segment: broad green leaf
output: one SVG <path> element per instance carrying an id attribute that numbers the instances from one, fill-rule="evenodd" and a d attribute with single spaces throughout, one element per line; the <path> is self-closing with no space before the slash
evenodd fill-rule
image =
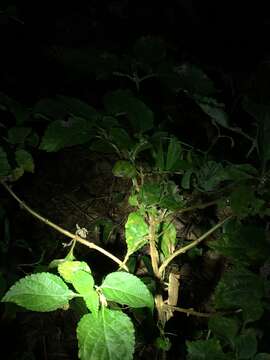
<path id="1" fill-rule="evenodd" d="M 123 128 L 114 127 L 110 129 L 110 133 L 109 133 L 112 143 L 116 145 L 119 149 L 123 150 L 127 150 L 131 148 L 133 144 L 133 142 L 129 135 Z"/>
<path id="2" fill-rule="evenodd" d="M 31 275 L 21 279 L 14 284 L 5 295 L 1 302 L 12 302 L 29 310 L 43 312 L 52 311 L 61 308 L 66 307 L 71 299 L 75 296 L 75 293 L 71 291 L 60 277 L 49 273 L 44 272 Z"/>
<path id="3" fill-rule="evenodd" d="M 173 223 L 169 222 L 164 222 L 164 223 L 161 228 L 161 232 L 160 245 L 161 250 L 165 258 L 167 257 L 174 252 L 177 241 L 176 234 L 176 229 Z"/>
<path id="4" fill-rule="evenodd" d="M 270 360 L 270 354 L 268 353 L 258 353 L 254 358 L 254 360 Z"/>
<path id="5" fill-rule="evenodd" d="M 9 164 L 6 152 L 4 151 L 2 147 L 0 147 L 0 177 L 8 176 L 11 170 L 10 164 Z"/>
<path id="6" fill-rule="evenodd" d="M 133 212 L 129 214 L 128 219 L 125 225 L 125 236 L 128 250 L 128 254 L 130 255 L 141 248 L 143 246 L 147 243 L 147 236 L 149 231 L 147 223 L 145 221 L 143 216 L 138 212 Z"/>
<path id="7" fill-rule="evenodd" d="M 63 148 L 86 143 L 90 141 L 94 135 L 93 131 L 93 127 L 91 123 L 86 120 L 82 118 L 76 117 L 72 117 L 67 120 L 57 120 L 50 123 L 44 134 L 40 145 L 40 149 L 45 151 L 52 152 L 57 151 Z"/>
<path id="8" fill-rule="evenodd" d="M 179 141 L 175 138 L 174 137 L 170 139 L 170 140 L 167 152 L 166 163 L 165 170 L 168 171 L 178 170 L 178 162 L 180 161 L 181 149 L 181 145 Z"/>
<path id="9" fill-rule="evenodd" d="M 72 261 L 66 260 L 68 261 L 60 262 L 58 266 L 58 270 L 59 274 L 63 277 L 66 282 L 71 283 L 72 283 L 74 274 L 78 271 L 81 270 L 82 270 L 90 274 L 91 274 L 91 271 L 89 267 L 86 262 L 80 261 Z"/>
<path id="10" fill-rule="evenodd" d="M 203 102 L 198 102 L 198 104 L 205 113 L 211 117 L 213 121 L 214 121 L 219 125 L 225 128 L 228 128 L 229 126 L 229 117 L 228 115 L 222 107 L 223 106 L 215 106 L 211 104 L 201 103 Z"/>
<path id="11" fill-rule="evenodd" d="M 27 151 L 23 149 L 18 149 L 20 150 L 16 150 L 15 155 L 16 161 L 17 163 L 24 171 L 29 172 L 34 172 L 34 161 L 31 154 Z"/>
<path id="12" fill-rule="evenodd" d="M 184 189 L 190 189 L 191 183 L 191 179 L 192 175 L 196 172 L 195 171 L 194 169 L 188 169 L 184 174 L 181 180 L 181 187 Z"/>
<path id="13" fill-rule="evenodd" d="M 91 311 L 94 316 L 97 316 L 99 309 L 100 299 L 99 301 L 99 296 L 94 288 L 87 293 L 87 294 L 83 296 L 83 298 L 86 304 L 87 308 Z"/>
<path id="14" fill-rule="evenodd" d="M 185 201 L 182 195 L 180 194 L 178 186 L 172 181 L 168 181 L 164 184 L 162 196 L 159 202 L 159 206 L 162 208 L 167 209 L 173 211 L 179 210 L 185 206 Z"/>
<path id="15" fill-rule="evenodd" d="M 58 95 L 57 98 L 65 107 L 68 114 L 72 115 L 76 117 L 80 117 L 93 122 L 93 123 L 98 119 L 99 115 L 95 108 L 94 108 L 88 104 L 76 98 L 64 96 L 62 95 Z"/>
<path id="16" fill-rule="evenodd" d="M 198 186 L 201 190 L 208 191 L 212 191 L 216 190 L 219 184 L 223 181 L 228 180 L 228 176 L 224 170 L 222 164 L 211 160 L 212 161 L 207 161 L 196 173 L 197 180 Z"/>
<path id="17" fill-rule="evenodd" d="M 232 360 L 232 358 L 227 354 L 225 355 L 222 350 L 221 346 L 218 340 L 216 339 L 210 339 L 208 340 L 187 341 L 188 356 L 187 359 L 190 360 Z"/>
<path id="18" fill-rule="evenodd" d="M 144 185 L 140 187 L 140 190 L 138 196 L 138 200 L 145 205 L 148 206 L 158 205 L 160 201 L 162 194 L 163 190 L 163 186 L 162 184 L 154 183 L 145 183 Z"/>
<path id="19" fill-rule="evenodd" d="M 208 324 L 209 328 L 215 335 L 224 339 L 225 339 L 232 344 L 234 341 L 234 339 L 237 334 L 239 330 L 240 325 L 238 321 L 237 320 L 232 318 L 226 317 L 220 315 L 216 315 L 216 316 L 211 317 Z"/>
<path id="20" fill-rule="evenodd" d="M 244 268 L 235 267 L 230 271 L 226 272 L 218 284 L 215 291 L 215 307 L 218 309 L 243 309 L 242 315 L 246 322 L 249 321 L 254 321 L 258 319 L 262 316 L 263 310 L 261 300 L 264 294 L 264 288 L 262 279 L 259 276 Z"/>
<path id="21" fill-rule="evenodd" d="M 135 166 L 130 162 L 126 160 L 118 160 L 114 165 L 112 171 L 114 176 L 119 177 L 129 178 L 133 178 L 136 177 L 137 173 Z"/>
<path id="22" fill-rule="evenodd" d="M 98 317 L 91 314 L 84 315 L 78 324 L 77 331 L 77 335 L 79 347 L 79 360 L 132 360 L 133 356 L 135 343 L 134 328 L 132 323 L 129 317 L 120 311 L 111 310 L 104 308 L 98 313 Z"/>
<path id="23" fill-rule="evenodd" d="M 223 255 L 227 257 L 232 261 L 238 263 L 249 264 L 251 263 L 256 264 L 260 264 L 264 262 L 270 255 L 270 251 L 269 246 L 266 240 L 265 228 L 254 225 L 247 225 L 249 224 L 242 225 L 237 222 L 233 222 L 230 226 L 228 224 L 227 228 L 221 238 L 213 242 L 209 243 L 209 247 L 219 252 Z"/>
<path id="24" fill-rule="evenodd" d="M 71 274 L 71 282 L 73 286 L 79 294 L 84 295 L 89 295 L 94 286 L 94 280 L 92 275 L 84 270 L 77 270 Z"/>
<path id="25" fill-rule="evenodd" d="M 253 179 L 258 176 L 258 170 L 251 165 L 249 164 L 232 164 L 225 167 L 225 171 L 227 174 L 229 179 L 234 181 L 239 182 L 244 180 Z"/>
<path id="26" fill-rule="evenodd" d="M 255 333 L 250 331 L 251 332 L 245 333 L 247 334 L 242 334 L 235 338 L 235 344 L 237 356 L 237 359 L 250 359 L 256 354 L 257 350 L 257 341 Z"/>
<path id="27" fill-rule="evenodd" d="M 48 119 L 54 120 L 63 119 L 65 118 L 67 114 L 67 110 L 64 104 L 63 104 L 57 99 L 43 98 L 36 103 L 32 110 L 33 114 L 35 115 L 37 114 Z"/>
<path id="28" fill-rule="evenodd" d="M 243 218 L 251 215 L 255 215 L 263 213 L 265 205 L 265 200 L 258 198 L 254 190 L 251 186 L 243 185 L 235 188 L 232 192 L 229 197 L 230 205 L 233 211 L 239 218 Z"/>
<path id="29" fill-rule="evenodd" d="M 33 114 L 39 114 L 53 120 L 61 120 L 65 119 L 68 115 L 72 115 L 75 117 L 80 117 L 92 122 L 95 122 L 98 117 L 98 113 L 93 107 L 82 101 L 76 98 L 63 96 L 59 94 L 55 99 L 46 98 L 42 99 L 36 103 L 33 109 Z"/>
<path id="30" fill-rule="evenodd" d="M 21 177 L 22 177 L 24 173 L 24 169 L 21 167 L 17 167 L 13 169 L 12 170 L 10 176 L 10 178 L 13 180 L 11 181 L 16 181 Z"/>
<path id="31" fill-rule="evenodd" d="M 31 133 L 32 129 L 29 127 L 13 127 L 9 129 L 8 134 L 8 141 L 12 144 L 23 144 L 30 133 Z"/>
<path id="32" fill-rule="evenodd" d="M 134 308 L 147 307 L 153 310 L 154 302 L 153 297 L 148 289 L 144 283 L 137 277 L 129 273 L 123 272 L 115 272 L 107 275 L 100 287 L 107 300 L 116 302 L 127 305 Z"/>
<path id="33" fill-rule="evenodd" d="M 187 63 L 186 63 L 174 68 L 175 73 L 177 73 L 178 77 L 178 84 L 179 82 L 178 88 L 183 90 L 191 94 L 198 94 L 207 96 L 215 93 L 215 89 L 213 81 L 210 79 L 204 71 L 195 65 Z"/>
<path id="34" fill-rule="evenodd" d="M 153 128 L 153 112 L 140 100 L 134 97 L 129 91 L 121 90 L 116 91 L 112 92 L 105 95 L 104 100 L 105 109 L 112 115 L 122 114 L 124 113 L 128 118 L 134 131 L 138 133 L 142 133 L 149 130 Z"/>
<path id="35" fill-rule="evenodd" d="M 95 289 L 94 288 L 94 280 L 92 276 L 89 272 L 90 269 L 89 269 L 87 265 L 83 265 L 86 263 L 81 262 L 81 267 L 85 269 L 79 269 L 74 271 L 73 270 L 70 276 L 70 281 L 77 292 L 81 295 L 82 295 L 87 307 L 93 314 L 97 314 L 99 306 L 99 297 Z M 86 269 L 88 268 L 89 270 Z"/>

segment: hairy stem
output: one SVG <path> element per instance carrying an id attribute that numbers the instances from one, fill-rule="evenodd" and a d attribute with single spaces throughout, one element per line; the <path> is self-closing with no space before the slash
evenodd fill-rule
<path id="1" fill-rule="evenodd" d="M 126 265 L 119 259 L 109 252 L 95 244 L 94 243 L 84 239 L 77 235 L 72 233 L 65 229 L 64 229 L 51 221 L 45 218 L 25 204 L 12 190 L 4 181 L 0 181 L 1 183 L 10 194 L 20 205 L 23 208 L 35 217 L 47 225 L 53 228 L 59 232 L 72 239 L 92 249 L 94 249 L 98 251 L 111 259 L 115 262 L 122 268 L 123 268 L 127 271 L 129 271 Z"/>
<path id="2" fill-rule="evenodd" d="M 159 270 L 159 277 L 162 277 L 162 275 L 165 269 L 172 260 L 179 255 L 184 253 L 190 249 L 196 246 L 206 238 L 214 232 L 219 228 L 227 221 L 233 217 L 232 215 L 231 215 L 226 218 L 218 223 L 216 225 L 206 232 L 201 236 L 200 237 L 189 244 L 181 248 L 176 251 L 166 259 L 160 267 Z"/>

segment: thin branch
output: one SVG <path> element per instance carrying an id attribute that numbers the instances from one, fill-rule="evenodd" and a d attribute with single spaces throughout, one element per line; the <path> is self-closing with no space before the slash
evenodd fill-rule
<path id="1" fill-rule="evenodd" d="M 188 317 L 190 315 L 195 316 L 208 318 L 217 315 L 221 315 L 236 314 L 242 312 L 242 309 L 238 309 L 233 311 L 215 312 L 211 313 L 204 313 L 193 310 L 192 308 L 190 309 L 183 308 L 165 304 L 162 305 L 167 309 L 174 311 L 185 313 L 186 313 Z"/>
<path id="2" fill-rule="evenodd" d="M 205 317 L 208 318 L 216 314 L 217 313 L 204 313 L 196 311 L 192 309 L 188 309 L 174 306 L 165 304 L 163 304 L 164 307 L 169 310 L 174 311 L 185 313 L 189 316 L 190 315 L 201 317 Z"/>
<path id="3" fill-rule="evenodd" d="M 217 224 L 201 236 L 200 237 L 189 244 L 181 248 L 176 251 L 164 261 L 162 265 L 160 266 L 159 271 L 160 277 L 161 277 L 163 272 L 168 265 L 173 259 L 179 255 L 184 253 L 190 249 L 196 246 L 206 238 L 214 232 L 224 224 L 225 222 L 233 217 L 233 215 L 231 215 L 229 216 Z"/>
<path id="4" fill-rule="evenodd" d="M 115 262 L 122 268 L 123 268 L 127 271 L 129 271 L 126 265 L 119 259 L 109 252 L 95 244 L 94 243 L 84 239 L 77 235 L 72 233 L 65 229 L 64 229 L 56 224 L 45 218 L 25 204 L 12 190 L 4 181 L 0 181 L 1 183 L 14 199 L 19 203 L 21 207 L 28 211 L 31 214 L 42 222 L 68 237 L 92 249 L 94 249 L 98 251 L 111 259 Z"/>
<path id="5" fill-rule="evenodd" d="M 177 214 L 181 214 L 185 212 L 191 211 L 197 209 L 204 209 L 206 208 L 217 204 L 218 200 L 214 200 L 203 204 L 198 204 L 181 209 L 177 211 Z"/>

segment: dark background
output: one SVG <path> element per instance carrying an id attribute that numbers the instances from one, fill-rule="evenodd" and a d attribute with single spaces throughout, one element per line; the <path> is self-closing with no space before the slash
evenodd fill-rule
<path id="1" fill-rule="evenodd" d="M 244 77 L 257 70 L 259 64 L 269 64 L 269 38 L 270 16 L 262 2 L 243 2 L 184 0 L 163 2 L 153 1 L 117 1 L 94 0 L 86 2 L 36 1 L 0 1 L 0 32 L 1 53 L 0 60 L 0 91 L 7 92 L 9 96 L 23 97 L 28 101 L 57 92 L 71 92 L 78 97 L 83 90 L 67 82 L 65 71 L 54 58 L 58 47 L 79 48 L 99 48 L 121 52 L 134 42 L 138 37 L 148 35 L 159 35 L 173 47 L 179 60 L 187 60 L 233 73 L 235 77 Z M 84 83 L 83 79 L 77 79 L 78 83 Z"/>

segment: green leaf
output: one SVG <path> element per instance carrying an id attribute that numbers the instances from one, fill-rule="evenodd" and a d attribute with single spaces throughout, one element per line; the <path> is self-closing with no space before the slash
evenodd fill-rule
<path id="1" fill-rule="evenodd" d="M 104 100 L 105 109 L 112 115 L 122 114 L 126 114 L 134 131 L 138 133 L 142 133 L 149 130 L 153 128 L 153 112 L 140 100 L 134 97 L 129 91 L 121 90 L 116 91 L 112 92 L 105 95 Z"/>
<path id="2" fill-rule="evenodd" d="M 114 165 L 112 171 L 114 176 L 119 177 L 129 178 L 133 178 L 136 177 L 137 173 L 136 169 L 134 165 L 128 161 L 124 160 L 118 160 Z"/>
<path id="3" fill-rule="evenodd" d="M 198 94 L 207 96 L 215 92 L 214 82 L 210 79 L 204 71 L 195 65 L 187 63 L 185 63 L 180 66 L 174 68 L 174 70 L 178 76 L 179 88 L 191 94 Z"/>
<path id="4" fill-rule="evenodd" d="M 74 272 L 73 272 L 71 276 L 71 282 L 73 286 L 79 294 L 83 295 L 87 295 L 91 294 L 91 290 L 93 289 L 94 285 L 94 280 L 92 275 L 84 270 L 78 270 Z"/>
<path id="5" fill-rule="evenodd" d="M 178 186 L 172 181 L 168 181 L 163 184 L 163 191 L 162 196 L 159 202 L 159 206 L 162 208 L 172 210 L 170 211 L 175 211 L 180 209 L 184 207 L 185 205 L 185 201 L 182 195 L 180 194 Z"/>
<path id="6" fill-rule="evenodd" d="M 243 185 L 235 188 L 232 192 L 229 197 L 230 205 L 233 211 L 239 218 L 243 218 L 252 215 L 256 215 L 264 212 L 265 201 L 257 197 L 255 190 L 250 187 L 251 186 Z"/>
<path id="7" fill-rule="evenodd" d="M 215 307 L 218 309 L 243 309 L 242 315 L 246 322 L 249 321 L 254 321 L 258 319 L 262 316 L 263 310 L 261 300 L 264 294 L 264 287 L 262 279 L 259 276 L 244 268 L 236 267 L 224 274 L 224 275 L 218 284 L 215 291 Z"/>
<path id="8" fill-rule="evenodd" d="M 190 360 L 232 360 L 232 358 L 224 354 L 222 350 L 221 346 L 218 340 L 216 339 L 211 339 L 207 340 L 187 341 L 188 356 L 187 359 Z"/>
<path id="9" fill-rule="evenodd" d="M 114 144 L 121 150 L 128 150 L 132 147 L 133 143 L 133 142 L 129 135 L 124 129 L 114 127 L 110 129 L 110 133 L 109 135 L 112 142 Z"/>
<path id="10" fill-rule="evenodd" d="M 212 317 L 211 317 L 208 324 L 209 328 L 215 335 L 224 339 L 225 339 L 232 344 L 233 344 L 235 336 L 236 336 L 239 330 L 239 324 L 237 320 L 232 318 L 225 317 L 223 316 L 217 315 Z"/>
<path id="11" fill-rule="evenodd" d="M 174 252 L 177 241 L 176 234 L 176 229 L 173 223 L 169 222 L 164 222 L 161 228 L 161 231 L 162 235 L 160 241 L 160 247 L 163 254 L 165 258 L 167 257 Z"/>
<path id="12" fill-rule="evenodd" d="M 53 311 L 67 306 L 69 301 L 75 296 L 75 293 L 71 291 L 60 277 L 46 272 L 31 275 L 21 279 L 13 285 L 5 295 L 1 302 L 12 302 L 29 310 L 43 312 Z"/>
<path id="13" fill-rule="evenodd" d="M 228 115 L 223 108 L 224 106 L 224 104 L 214 104 L 201 102 L 197 101 L 197 103 L 205 113 L 211 117 L 211 119 L 219 125 L 225 128 L 228 128 L 229 126 L 229 117 Z"/>
<path id="14" fill-rule="evenodd" d="M 84 360 L 132 360 L 134 351 L 135 340 L 134 333 L 134 327 L 129 317 L 120 311 L 111 310 L 104 308 L 98 313 L 98 317 L 91 314 L 84 315 L 80 321 L 77 328 L 77 335 L 79 347 L 79 359 Z"/>
<path id="15" fill-rule="evenodd" d="M 50 119 L 55 120 L 63 120 L 69 115 L 73 115 L 71 116 L 83 118 L 89 122 L 89 119 L 93 124 L 98 117 L 97 111 L 91 106 L 80 100 L 75 98 L 58 95 L 55 99 L 45 98 L 37 102 L 33 109 L 33 113 L 40 114 Z"/>
<path id="16" fill-rule="evenodd" d="M 212 191 L 216 190 L 219 184 L 223 181 L 228 180 L 228 176 L 224 170 L 222 164 L 214 161 L 207 161 L 196 173 L 197 180 L 198 186 L 201 190 L 206 191 Z"/>
<path id="17" fill-rule="evenodd" d="M 76 117 L 80 117 L 93 122 L 93 123 L 98 119 L 99 115 L 95 108 L 84 102 L 76 98 L 64 96 L 62 95 L 58 95 L 57 98 L 65 107 L 68 114 L 72 115 Z"/>
<path id="18" fill-rule="evenodd" d="M 100 288 L 108 301 L 114 301 L 118 303 L 127 305 L 134 308 L 147 307 L 153 310 L 154 302 L 153 297 L 148 289 L 144 283 L 137 277 L 131 274 L 124 272 L 115 272 L 107 275 Z"/>
<path id="19" fill-rule="evenodd" d="M 99 297 L 95 289 L 94 288 L 94 280 L 91 274 L 84 270 L 80 270 L 80 269 L 73 272 L 72 271 L 71 278 L 71 282 L 76 291 L 81 295 L 82 295 L 88 309 L 95 315 L 97 315 L 99 307 Z"/>
<path id="20" fill-rule="evenodd" d="M 225 232 L 219 240 L 209 243 L 209 247 L 219 252 L 223 255 L 227 257 L 232 261 L 236 263 L 249 264 L 251 263 L 256 264 L 260 264 L 264 262 L 270 255 L 270 251 L 269 246 L 266 240 L 265 228 L 254 225 L 247 225 L 249 224 L 242 225 L 235 221 L 234 221 L 227 225 Z"/>
<path id="21" fill-rule="evenodd" d="M 86 143 L 90 141 L 93 136 L 93 128 L 92 124 L 83 118 L 79 118 L 71 117 L 67 121 L 63 120 L 58 120 L 51 122 L 45 132 L 40 145 L 40 149 L 48 152 L 52 152 L 57 151 L 63 148 Z"/>
<path id="22" fill-rule="evenodd" d="M 160 201 L 162 194 L 162 184 L 154 183 L 145 183 L 144 185 L 140 187 L 140 190 L 138 196 L 138 200 L 146 206 L 151 206 L 158 205 Z"/>
<path id="23" fill-rule="evenodd" d="M 83 297 L 84 300 L 88 309 L 92 312 L 94 316 L 97 316 L 99 309 L 99 305 L 100 301 L 99 300 L 99 296 L 95 290 L 93 288 L 92 290 L 88 290 L 90 291 L 85 295 Z"/>
<path id="24" fill-rule="evenodd" d="M 16 150 L 15 155 L 16 161 L 17 163 L 24 171 L 29 172 L 34 172 L 34 161 L 31 154 L 27 151 L 23 149 L 18 149 L 20 150 Z"/>
<path id="25" fill-rule="evenodd" d="M 71 261 L 67 260 L 63 262 L 60 262 L 58 265 L 58 270 L 59 274 L 63 277 L 66 282 L 71 283 L 72 283 L 74 277 L 74 273 L 75 275 L 77 271 L 82 270 L 90 274 L 91 274 L 91 271 L 87 263 L 80 261 Z M 92 280 L 89 281 L 93 281 L 93 278 Z M 93 288 L 93 283 L 92 286 Z"/>
<path id="26" fill-rule="evenodd" d="M 186 190 L 190 189 L 191 183 L 191 179 L 192 175 L 196 172 L 195 171 L 194 169 L 188 169 L 184 174 L 181 180 L 181 187 L 184 189 L 188 189 Z"/>
<path id="27" fill-rule="evenodd" d="M 138 212 L 133 212 L 129 214 L 128 219 L 125 225 L 125 236 L 128 249 L 128 254 L 130 255 L 141 248 L 143 246 L 147 243 L 147 236 L 149 231 L 148 226 L 144 220 L 143 216 Z"/>
<path id="28" fill-rule="evenodd" d="M 255 333 L 252 331 L 245 333 L 238 336 L 235 340 L 235 346 L 237 355 L 237 359 L 250 359 L 256 354 L 257 350 L 257 341 Z"/>
<path id="29" fill-rule="evenodd" d="M 6 152 L 4 151 L 2 147 L 0 147 L 0 177 L 3 177 L 9 175 L 10 171 L 11 173 L 11 168 L 9 163 L 8 160 Z"/>
<path id="30" fill-rule="evenodd" d="M 259 353 L 255 356 L 254 360 L 270 360 L 270 354 L 268 353 Z"/>
<path id="31" fill-rule="evenodd" d="M 13 127 L 8 130 L 8 141 L 12 144 L 23 144 L 30 133 L 31 133 L 32 129 L 29 127 Z"/>
<path id="32" fill-rule="evenodd" d="M 179 141 L 175 138 L 173 136 L 170 140 L 167 153 L 165 170 L 168 171 L 178 170 L 178 162 L 180 162 L 181 149 L 181 145 Z"/>

